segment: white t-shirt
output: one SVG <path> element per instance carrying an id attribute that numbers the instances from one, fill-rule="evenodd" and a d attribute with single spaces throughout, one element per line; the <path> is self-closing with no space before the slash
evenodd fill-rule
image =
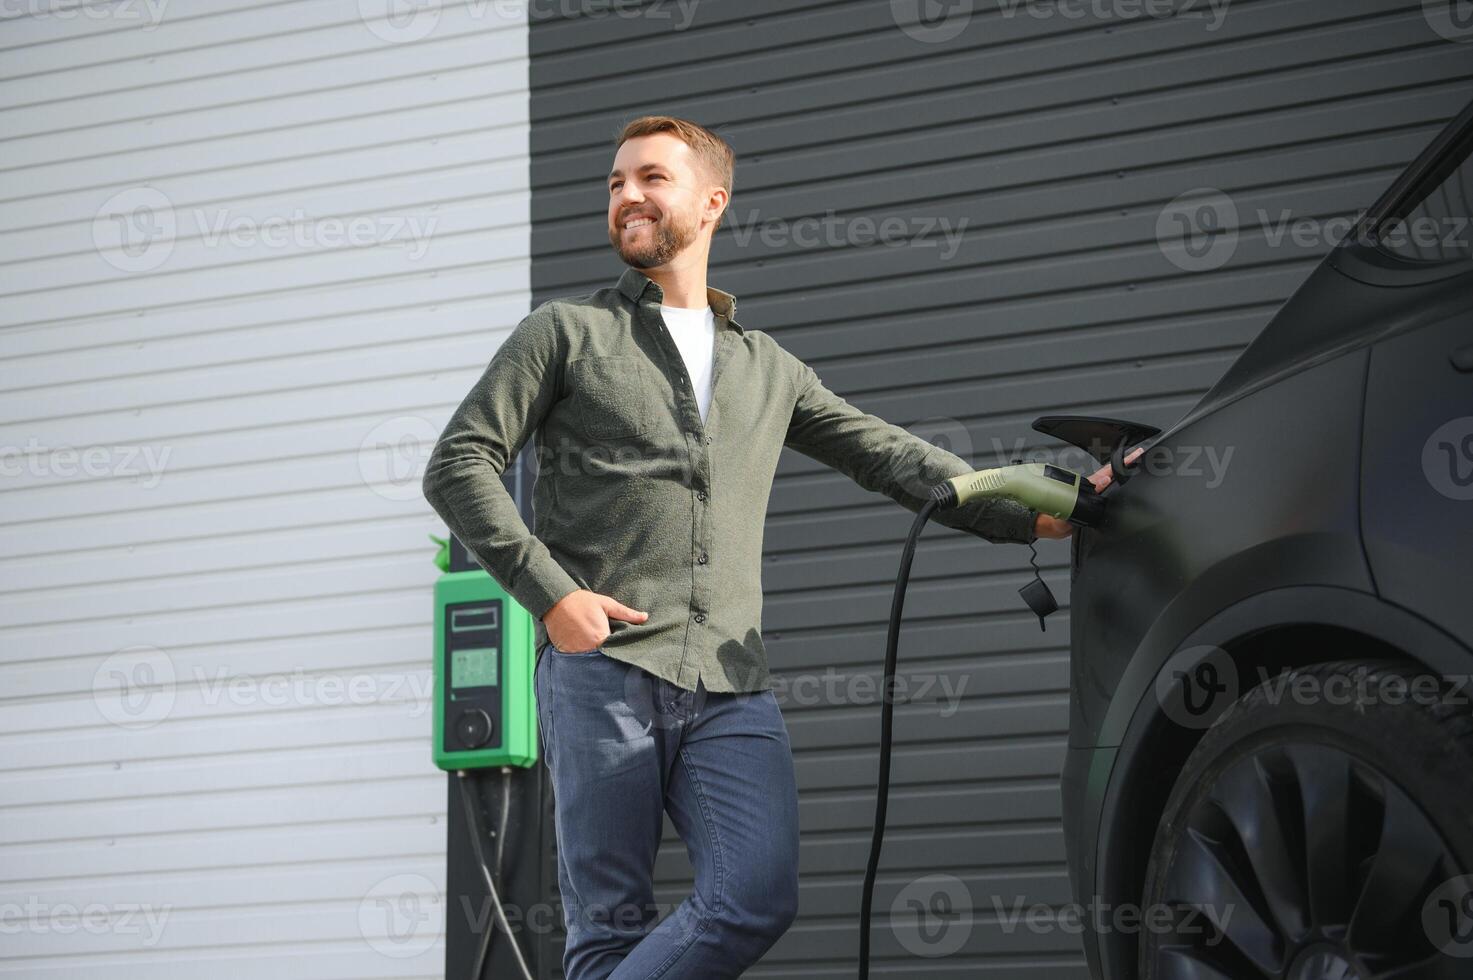
<path id="1" fill-rule="evenodd" d="M 695 394 L 702 422 L 705 423 L 711 398 L 711 389 L 715 324 L 714 314 L 709 305 L 699 309 L 670 307 L 662 304 L 660 308 L 661 315 L 684 360 L 689 378 Z"/>

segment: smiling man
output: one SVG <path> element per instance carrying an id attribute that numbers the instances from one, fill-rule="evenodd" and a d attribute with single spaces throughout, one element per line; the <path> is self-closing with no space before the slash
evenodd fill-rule
<path id="1" fill-rule="evenodd" d="M 772 687 L 761 632 L 761 556 L 768 498 L 781 450 L 790 446 L 916 512 L 932 485 L 974 469 L 967 461 L 844 401 L 770 335 L 737 323 L 735 296 L 706 284 L 710 243 L 731 198 L 734 154 L 722 137 L 690 121 L 655 115 L 630 122 L 619 137 L 608 183 L 608 239 L 626 268 L 614 286 L 541 304 L 510 333 L 450 420 L 431 454 L 422 486 L 427 499 L 483 567 L 538 619 L 536 686 L 543 752 L 553 780 L 567 980 L 736 977 L 758 960 L 789 927 L 798 910 L 798 809 L 790 742 Z M 990 498 L 936 513 L 934 520 L 996 543 L 1068 537 L 1072 526 L 1005 500 Z M 686 845 L 696 877 L 693 892 L 660 921 L 651 878 L 666 811 Z M 500 481 L 503 470 L 534 435 L 539 459 L 532 534 Z"/>

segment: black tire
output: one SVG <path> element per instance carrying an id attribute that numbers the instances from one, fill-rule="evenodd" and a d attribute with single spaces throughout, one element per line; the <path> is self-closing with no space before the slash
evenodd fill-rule
<path id="1" fill-rule="evenodd" d="M 1140 934 L 1139 976 L 1144 980 L 1466 980 L 1473 975 L 1473 928 L 1460 919 L 1456 934 L 1442 933 L 1425 917 L 1439 897 L 1455 917 L 1472 907 L 1462 891 L 1473 879 L 1458 880 L 1473 869 L 1473 711 L 1466 705 L 1473 693 L 1429 678 L 1409 665 L 1379 661 L 1346 661 L 1301 668 L 1284 679 L 1323 692 L 1304 699 L 1272 680 L 1255 687 L 1223 714 L 1191 753 L 1169 798 L 1151 852 L 1142 893 L 1144 914 L 1163 909 Z M 1399 682 L 1422 696 L 1396 697 Z"/>

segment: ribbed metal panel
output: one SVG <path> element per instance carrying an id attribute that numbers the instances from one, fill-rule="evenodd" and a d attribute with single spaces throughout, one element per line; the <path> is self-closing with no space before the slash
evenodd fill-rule
<path id="1" fill-rule="evenodd" d="M 506 334 L 530 308 L 526 20 L 450 2 L 411 16 L 387 3 L 188 0 L 149 23 L 147 4 L 8 4 L 0 35 L 0 552 L 0 977 L 195 980 L 199 978 L 439 978 L 445 974 L 446 778 L 430 761 L 431 533 L 445 530 L 418 492 L 424 453 Z M 111 216 L 146 203 L 129 228 L 139 254 L 107 246 Z M 253 230 L 298 221 L 306 240 L 264 241 Z M 329 220 L 367 219 L 366 233 L 335 235 Z M 91 906 L 114 918 L 111 926 L 74 919 Z M 67 465 L 52 448 L 76 447 L 83 460 Z M 137 687 L 120 697 L 114 669 Z"/>
<path id="2" fill-rule="evenodd" d="M 621 269 L 604 235 L 605 179 L 621 124 L 645 112 L 682 115 L 718 129 L 739 153 L 733 201 L 713 247 L 711 282 L 738 295 L 743 326 L 768 331 L 855 404 L 988 465 L 1060 448 L 1029 429 L 1036 415 L 1081 411 L 1167 424 L 1179 418 L 1228 366 L 1329 246 L 1269 241 L 1280 210 L 1321 220 L 1363 209 L 1468 97 L 1473 45 L 1451 43 L 1432 28 L 1420 0 L 1248 0 L 1170 5 L 1181 17 L 1139 18 L 1148 5 L 707 0 L 688 12 L 672 2 L 535 21 L 531 29 L 534 301 L 608 285 Z M 1015 592 L 1027 579 L 1028 553 L 934 527 L 924 535 L 911 581 L 901 653 L 903 668 L 966 686 L 960 702 L 899 706 L 890 826 L 875 903 L 877 972 L 898 976 L 1074 978 L 1084 974 L 1076 936 L 1002 925 L 992 904 L 1068 902 L 1056 787 L 1067 724 L 1067 607 L 1043 634 Z M 878 673 L 897 557 L 912 515 L 791 451 L 781 465 L 765 530 L 765 634 L 774 670 L 788 682 L 832 669 L 847 678 Z M 869 841 L 879 715 L 877 702 L 785 703 L 802 789 L 801 917 L 752 977 L 852 977 L 862 874 Z M 1163 209 L 1180 194 L 1204 187 L 1229 194 L 1245 225 L 1230 262 L 1193 272 L 1169 260 L 1157 232 Z M 922 958 L 887 925 L 892 903 L 912 881 L 939 872 L 964 881 L 976 913 L 960 948 L 947 958 Z M 811 246 L 759 234 L 762 222 L 900 218 L 918 236 L 925 222 L 966 226 L 953 255 L 938 247 L 864 247 L 845 237 Z M 691 882 L 682 846 L 669 825 L 660 863 L 661 901 L 677 902 Z M 1045 541 L 1038 549 L 1050 585 L 1067 606 L 1067 545 Z M 1063 6 L 1087 12 L 1083 18 L 1033 13 Z"/>

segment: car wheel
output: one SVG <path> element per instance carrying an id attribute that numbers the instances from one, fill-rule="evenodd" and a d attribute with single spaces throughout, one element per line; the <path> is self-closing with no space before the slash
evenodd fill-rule
<path id="1" fill-rule="evenodd" d="M 1463 695 L 1404 664 L 1352 661 L 1310 666 L 1258 685 L 1225 712 L 1191 753 L 1166 805 L 1148 863 L 1141 910 L 1140 977 L 1149 980 L 1437 980 L 1473 976 L 1473 942 L 1468 935 L 1473 879 L 1461 879 L 1473 866 L 1473 720 Z"/>

